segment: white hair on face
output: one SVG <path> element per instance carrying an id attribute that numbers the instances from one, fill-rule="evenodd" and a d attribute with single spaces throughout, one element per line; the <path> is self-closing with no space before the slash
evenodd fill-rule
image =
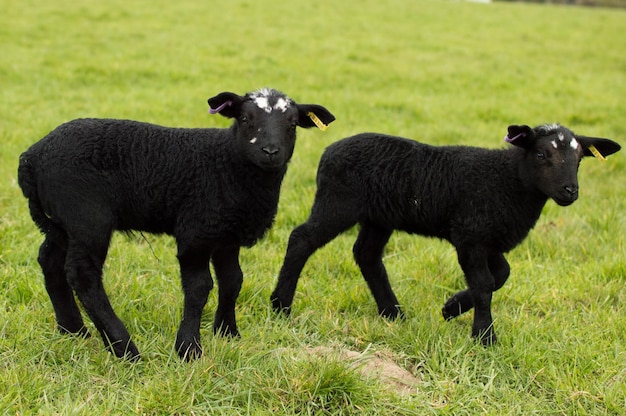
<path id="1" fill-rule="evenodd" d="M 271 112 L 271 107 L 269 106 L 267 97 L 259 96 L 253 99 L 256 105 L 267 112 Z"/>
<path id="2" fill-rule="evenodd" d="M 278 95 L 276 91 L 267 88 L 263 88 L 249 94 L 251 100 L 260 108 L 269 114 L 273 110 L 284 112 L 290 107 L 292 102 L 289 98 Z M 270 98 L 274 98 L 276 102 L 272 105 L 270 105 Z"/>
<path id="3" fill-rule="evenodd" d="M 556 149 L 558 148 L 558 146 L 555 140 L 552 140 L 551 142 L 552 146 Z"/>
<path id="4" fill-rule="evenodd" d="M 574 138 L 573 137 L 570 141 L 570 147 L 575 150 L 577 150 L 580 146 L 578 141 Z"/>
<path id="5" fill-rule="evenodd" d="M 284 112 L 289 108 L 290 104 L 287 100 L 281 97 L 280 97 L 274 105 L 273 107 L 275 110 L 279 110 L 282 112 Z"/>
<path id="6" fill-rule="evenodd" d="M 249 94 L 250 98 L 254 100 L 258 97 L 263 97 L 268 98 L 271 94 L 271 90 L 267 88 L 262 88 L 258 90 L 250 93 Z"/>
<path id="7" fill-rule="evenodd" d="M 260 108 L 269 113 L 273 110 L 269 105 L 269 97 L 271 94 L 271 90 L 264 88 L 251 93 L 250 94 L 250 99 Z"/>
<path id="8" fill-rule="evenodd" d="M 565 139 L 565 137 L 562 132 L 559 132 L 557 136 L 558 136 L 559 139 L 562 143 Z"/>

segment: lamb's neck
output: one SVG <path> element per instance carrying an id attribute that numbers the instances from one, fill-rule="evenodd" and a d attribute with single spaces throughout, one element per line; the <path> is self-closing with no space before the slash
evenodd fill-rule
<path id="1" fill-rule="evenodd" d="M 519 214 L 519 219 L 523 218 L 529 229 L 533 227 L 541 214 L 543 208 L 547 202 L 548 197 L 536 188 L 528 176 L 528 172 L 524 168 L 521 158 L 521 152 L 513 160 L 513 168 L 511 172 L 511 177 L 514 182 L 513 187 L 519 190 L 517 197 L 517 203 L 513 209 L 517 210 Z"/>

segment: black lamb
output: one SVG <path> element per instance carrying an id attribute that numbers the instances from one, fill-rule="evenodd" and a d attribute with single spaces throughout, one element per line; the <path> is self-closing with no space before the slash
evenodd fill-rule
<path id="1" fill-rule="evenodd" d="M 78 119 L 59 126 L 21 155 L 18 171 L 19 184 L 28 200 L 31 216 L 45 236 L 38 258 L 60 331 L 88 335 L 72 292 L 74 291 L 108 347 L 119 357 L 138 358 L 139 352 L 124 325 L 113 311 L 102 284 L 102 270 L 113 230 L 171 234 L 176 239 L 184 299 L 184 309 L 175 344 L 178 354 L 185 359 L 194 358 L 202 354 L 199 333 L 201 314 L 213 285 L 208 263 L 213 264 L 219 290 L 219 300 L 213 327 L 215 333 L 238 335 L 234 310 L 243 277 L 238 258 L 240 247 L 253 245 L 271 226 L 277 210 L 280 187 L 295 146 L 296 126 L 307 128 L 331 123 L 335 117 L 321 105 L 297 103 L 276 90 L 263 89 L 242 96 L 226 91 L 208 100 L 212 112 L 235 120 L 230 128 L 170 128 L 135 121 L 107 119 Z"/>
<path id="2" fill-rule="evenodd" d="M 517 246 L 534 226 L 549 197 L 562 206 L 571 205 L 578 197 L 577 171 L 581 158 L 597 152 L 605 156 L 617 152 L 621 147 L 612 140 L 580 136 L 561 126 L 552 124 L 532 128 L 528 126 L 509 126 L 506 140 L 515 146 L 497 150 L 460 146 L 436 147 L 402 138 L 372 133 L 361 134 L 338 141 L 327 148 L 320 161 L 317 176 L 317 189 L 311 213 L 307 221 L 293 230 L 276 287 L 271 296 L 273 309 L 289 313 L 300 274 L 308 258 L 319 248 L 355 224 L 360 224 L 360 230 L 353 248 L 354 257 L 375 299 L 380 314 L 389 318 L 403 316 L 398 301 L 391 288 L 382 258 L 384 248 L 394 230 L 446 239 L 455 247 L 468 287 L 449 298 L 442 310 L 444 318 L 448 320 L 474 308 L 472 335 L 488 346 L 497 340 L 492 326 L 491 305 L 492 293 L 502 287 L 509 275 L 510 268 L 503 254 Z"/>

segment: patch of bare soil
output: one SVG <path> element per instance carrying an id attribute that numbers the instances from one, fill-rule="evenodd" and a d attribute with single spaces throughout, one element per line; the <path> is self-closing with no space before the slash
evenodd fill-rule
<path id="1" fill-rule="evenodd" d="M 361 352 L 340 348 L 334 348 L 323 346 L 307 348 L 307 352 L 322 359 L 326 359 L 331 358 L 348 361 L 351 367 L 359 371 L 364 378 L 376 379 L 380 380 L 382 385 L 393 391 L 402 395 L 415 393 L 421 381 L 411 373 L 398 365 L 395 361 L 381 353 L 377 352 Z"/>

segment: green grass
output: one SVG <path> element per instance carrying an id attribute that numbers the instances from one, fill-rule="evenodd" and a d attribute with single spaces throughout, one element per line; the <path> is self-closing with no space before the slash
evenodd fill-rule
<path id="1" fill-rule="evenodd" d="M 444 242 L 396 233 L 387 247 L 386 261 L 393 285 L 408 315 L 405 321 L 387 322 L 377 316 L 375 304 L 351 257 L 354 229 L 314 255 L 303 273 L 290 319 L 280 319 L 271 312 L 268 299 L 281 263 L 290 230 L 306 219 L 313 198 L 316 163 L 325 146 L 342 137 L 362 131 L 377 131 L 411 137 L 435 144 L 469 144 L 500 148 L 508 124 L 560 122 L 582 134 L 604 136 L 626 144 L 626 13 L 622 10 L 497 3 L 489 5 L 426 0 L 278 2 L 67 1 L 0 0 L 0 135 L 0 311 L 0 414 L 481 414 L 623 414 L 626 408 L 626 266 L 625 262 L 626 160 L 622 151 L 603 163 L 585 159 L 580 170 L 581 199 L 565 210 L 550 201 L 530 238 L 508 255 L 513 270 L 510 280 L 494 297 L 494 314 L 500 345 L 483 349 L 470 338 L 471 314 L 444 323 L 439 310 L 448 295 L 464 286 L 453 249 Z M 202 329 L 204 357 L 195 363 L 180 362 L 172 348 L 182 306 L 174 244 L 168 237 L 114 237 L 106 267 L 105 283 L 113 304 L 144 356 L 138 364 L 120 361 L 104 350 L 100 338 L 79 339 L 58 334 L 35 256 L 41 240 L 16 182 L 17 155 L 61 122 L 84 116 L 128 118 L 175 126 L 227 126 L 228 120 L 207 114 L 206 98 L 227 89 L 241 93 L 264 86 L 279 88 L 300 102 L 322 103 L 338 117 L 327 132 L 300 131 L 296 151 L 285 181 L 275 226 L 260 244 L 240 254 L 245 278 L 237 309 L 241 340 L 216 339 L 210 331 L 217 298 L 213 292 L 205 309 Z M 317 346 L 376 352 L 390 358 L 422 381 L 411 395 L 399 395 L 377 378 L 363 378 L 343 360 L 296 353 Z"/>

